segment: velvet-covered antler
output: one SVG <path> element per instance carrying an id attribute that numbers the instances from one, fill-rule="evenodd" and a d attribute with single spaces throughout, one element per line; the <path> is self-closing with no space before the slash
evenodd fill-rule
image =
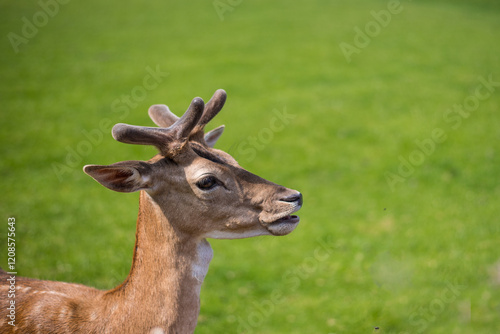
<path id="1" fill-rule="evenodd" d="M 196 125 L 192 130 L 190 134 L 190 140 L 194 140 L 211 147 L 213 146 L 224 130 L 224 126 L 221 126 L 205 134 L 204 132 L 204 128 L 218 113 L 223 107 L 227 97 L 226 93 L 223 89 L 219 89 L 214 94 L 207 104 L 205 106 L 202 116 Z M 165 105 L 154 105 L 149 108 L 148 112 L 150 117 L 153 121 L 156 124 L 160 127 L 171 127 L 179 118 Z"/>
<path id="2" fill-rule="evenodd" d="M 114 138 L 118 141 L 125 143 L 147 145 L 152 145 L 158 148 L 158 149 L 163 156 L 173 157 L 178 154 L 189 140 L 196 141 L 207 146 L 212 147 L 223 132 L 225 126 L 220 126 L 205 134 L 204 131 L 205 126 L 217 115 L 224 105 L 227 96 L 225 90 L 219 89 L 214 94 L 210 101 L 205 105 L 202 99 L 198 97 L 193 100 L 188 109 L 181 118 L 172 113 L 166 105 L 154 105 L 149 108 L 148 112 L 150 117 L 158 127 L 151 127 L 137 126 L 120 123 L 114 126 L 112 132 Z"/>
<path id="3" fill-rule="evenodd" d="M 112 130 L 112 134 L 115 140 L 125 143 L 145 145 L 152 145 L 158 148 L 161 154 L 167 157 L 173 157 L 180 152 L 187 142 L 192 131 L 195 127 L 202 116 L 204 109 L 204 103 L 202 99 L 197 96 L 191 103 L 188 109 L 181 118 L 175 121 L 175 123 L 168 127 L 160 127 L 156 128 L 152 127 L 135 126 L 121 123 L 115 125 Z"/>

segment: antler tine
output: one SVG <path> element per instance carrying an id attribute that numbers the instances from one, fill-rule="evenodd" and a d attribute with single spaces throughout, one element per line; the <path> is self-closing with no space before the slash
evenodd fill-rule
<path id="1" fill-rule="evenodd" d="M 218 89 L 206 105 L 202 116 L 197 126 L 197 130 L 202 130 L 206 124 L 208 124 L 219 112 L 223 107 L 225 103 L 227 96 L 226 92 L 222 89 Z"/>
<path id="2" fill-rule="evenodd" d="M 148 113 L 153 122 L 160 127 L 169 127 L 177 121 L 180 118 L 170 111 L 167 105 L 161 104 L 156 104 L 158 105 L 153 105 L 149 108 Z"/>
<path id="3" fill-rule="evenodd" d="M 174 138 L 172 131 L 166 128 L 157 128 L 131 125 L 122 123 L 117 123 L 112 130 L 112 135 L 115 140 L 123 143 L 145 145 L 152 145 L 157 147 L 161 153 L 166 147 L 166 143 L 172 141 Z"/>
<path id="4" fill-rule="evenodd" d="M 173 128 L 179 129 L 177 135 L 177 139 L 187 140 L 190 134 L 194 127 L 198 124 L 200 119 L 204 113 L 205 104 L 202 98 L 196 96 L 192 101 L 188 109 L 180 119 L 174 124 Z"/>
<path id="5" fill-rule="evenodd" d="M 163 127 L 159 128 L 150 127 L 136 126 L 120 123 L 115 125 L 112 130 L 112 134 L 115 140 L 125 143 L 145 145 L 152 145 L 158 148 L 161 153 L 166 156 L 175 156 L 181 150 L 188 139 L 189 135 L 200 119 L 203 113 L 204 107 L 204 103 L 202 99 L 197 96 L 191 103 L 188 109 L 183 116 L 179 119 L 171 126 L 167 128 Z"/>

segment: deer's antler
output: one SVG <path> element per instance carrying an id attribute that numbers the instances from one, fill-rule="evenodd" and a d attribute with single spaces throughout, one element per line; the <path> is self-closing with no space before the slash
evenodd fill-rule
<path id="1" fill-rule="evenodd" d="M 198 132 L 203 133 L 205 125 L 209 123 L 219 112 L 223 107 L 225 103 L 227 96 L 226 92 L 222 89 L 218 89 L 206 105 L 202 116 L 198 123 L 192 131 L 192 135 Z"/>
<path id="2" fill-rule="evenodd" d="M 223 89 L 219 89 L 214 94 L 207 104 L 205 106 L 202 116 L 190 133 L 190 139 L 212 147 L 217 138 L 222 134 L 224 127 L 222 126 L 211 131 L 205 135 L 204 132 L 204 127 L 217 115 L 224 105 L 227 95 Z M 149 108 L 148 113 L 153 122 L 160 127 L 170 127 L 180 118 L 173 113 L 172 113 L 166 105 L 154 105 Z"/>
<path id="3" fill-rule="evenodd" d="M 189 139 L 191 133 L 202 116 L 204 109 L 204 103 L 202 99 L 198 97 L 193 99 L 188 109 L 181 118 L 176 120 L 175 123 L 168 127 L 160 127 L 156 128 L 152 127 L 136 126 L 120 123 L 115 125 L 112 130 L 112 134 L 115 140 L 125 143 L 145 145 L 152 145 L 158 148 L 161 154 L 165 156 L 172 157 L 176 156 L 183 148 Z"/>
<path id="4" fill-rule="evenodd" d="M 180 118 L 170 111 L 167 105 L 161 104 L 156 104 L 158 105 L 153 105 L 149 108 L 148 113 L 153 122 L 160 127 L 168 127 L 175 123 Z"/>
<path id="5" fill-rule="evenodd" d="M 125 143 L 147 145 L 155 145 L 164 156 L 173 157 L 179 153 L 183 148 L 188 140 L 192 140 L 211 147 L 213 146 L 224 130 L 223 125 L 205 134 L 204 133 L 204 128 L 218 113 L 224 105 L 227 95 L 223 89 L 218 89 L 206 105 L 200 97 L 193 99 L 189 108 L 181 118 L 172 113 L 166 105 L 154 105 L 149 108 L 148 114 L 155 124 L 160 126 L 156 128 L 152 127 L 135 126 L 121 123 L 115 125 L 112 130 L 113 137 L 118 141 Z"/>

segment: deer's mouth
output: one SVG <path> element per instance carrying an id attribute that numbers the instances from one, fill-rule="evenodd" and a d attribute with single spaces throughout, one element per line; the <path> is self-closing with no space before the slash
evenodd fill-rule
<path id="1" fill-rule="evenodd" d="M 288 223 L 297 224 L 300 220 L 299 216 L 295 215 L 288 215 L 286 216 L 281 218 L 277 220 L 270 224 L 283 223 Z"/>
<path id="2" fill-rule="evenodd" d="M 292 232 L 296 228 L 299 223 L 300 219 L 297 215 L 288 214 L 281 217 L 269 223 L 265 223 L 264 225 L 271 234 L 276 236 L 280 236 L 288 234 Z M 298 210 L 297 208 L 294 212 Z"/>

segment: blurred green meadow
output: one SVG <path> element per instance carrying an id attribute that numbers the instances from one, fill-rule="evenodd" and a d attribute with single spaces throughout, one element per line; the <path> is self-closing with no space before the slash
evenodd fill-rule
<path id="1" fill-rule="evenodd" d="M 223 88 L 229 93 L 225 107 L 209 126 L 227 125 L 218 147 L 232 154 L 243 167 L 265 178 L 303 192 L 304 200 L 299 228 L 284 238 L 261 237 L 241 240 L 210 240 L 215 254 L 201 292 L 201 310 L 196 333 L 500 333 L 500 2 L 491 0 L 462 1 L 282 1 L 90 1 L 48 0 L 21 2 L 1 0 L 0 5 L 0 116 L 0 216 L 0 267 L 7 268 L 7 218 L 16 218 L 16 268 L 19 275 L 52 280 L 63 280 L 108 289 L 122 283 L 131 266 L 139 194 L 116 193 L 105 189 L 81 171 L 84 164 L 109 164 L 124 160 L 151 158 L 155 148 L 121 144 L 113 140 L 109 131 L 116 122 L 153 126 L 146 113 L 150 104 L 165 103 L 177 114 L 183 113 L 195 95 L 207 101 L 216 89 Z"/>

